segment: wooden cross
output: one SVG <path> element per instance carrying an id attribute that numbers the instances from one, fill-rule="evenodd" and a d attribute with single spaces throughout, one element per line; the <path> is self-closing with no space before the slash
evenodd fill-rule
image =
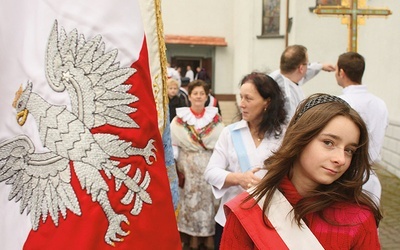
<path id="1" fill-rule="evenodd" d="M 365 20 L 364 19 L 365 16 L 387 16 L 393 13 L 387 9 L 377 9 L 366 7 L 365 0 L 342 0 L 341 5 L 337 6 L 323 6 L 319 5 L 314 9 L 314 13 L 321 15 L 343 15 L 342 20 L 342 24 L 347 24 L 349 32 L 348 43 L 348 51 L 357 52 L 358 40 L 358 24 L 364 24 Z"/>

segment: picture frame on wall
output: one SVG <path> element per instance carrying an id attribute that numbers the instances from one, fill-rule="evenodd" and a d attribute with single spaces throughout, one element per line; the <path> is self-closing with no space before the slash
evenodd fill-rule
<path id="1" fill-rule="evenodd" d="M 341 5 L 341 2 L 343 1 L 339 0 L 316 0 L 316 6 L 320 5 L 323 6 L 336 6 Z"/>
<path id="2" fill-rule="evenodd" d="M 281 4 L 281 0 L 263 0 L 263 5 L 262 26 L 262 35 L 265 36 L 274 36 L 279 35 L 280 29 L 280 20 Z"/>

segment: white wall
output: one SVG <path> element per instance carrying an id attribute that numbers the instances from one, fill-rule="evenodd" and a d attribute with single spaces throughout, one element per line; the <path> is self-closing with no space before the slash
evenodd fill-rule
<path id="1" fill-rule="evenodd" d="M 370 0 L 365 4 L 373 8 L 389 8 L 393 14 L 387 17 L 373 17 L 365 18 L 365 23 L 358 28 L 358 52 L 366 58 L 366 69 L 362 83 L 368 86 L 369 91 L 383 99 L 388 106 L 390 123 L 385 138 L 384 146 L 382 150 L 382 165 L 391 172 L 400 177 L 400 80 L 398 80 L 400 68 L 400 1 L 390 0 Z M 342 24 L 339 17 L 319 17 L 304 10 L 305 6 L 311 5 L 316 1 L 309 0 L 305 1 L 292 1 L 291 12 L 295 17 L 294 24 L 294 30 L 289 38 L 292 43 L 299 43 L 308 47 L 310 60 L 336 62 L 338 55 L 347 51 L 347 41 L 348 33 L 347 26 Z M 304 93 L 326 92 L 332 94 L 340 94 L 342 90 L 337 85 L 333 74 L 327 73 L 321 73 L 309 83 L 303 87 Z"/>
<path id="2" fill-rule="evenodd" d="M 235 51 L 233 39 L 233 12 L 235 4 L 228 0 L 204 0 L 200 1 L 196 0 L 164 0 L 162 3 L 162 11 L 164 26 L 164 33 L 171 35 L 202 36 L 211 36 L 224 37 L 229 47 L 215 47 L 215 56 L 217 59 L 214 63 L 214 78 L 215 82 L 214 87 L 214 92 L 218 94 L 226 94 L 233 93 L 234 89 L 233 80 L 233 73 Z"/>
<path id="3" fill-rule="evenodd" d="M 383 147 L 382 158 L 381 165 L 386 169 L 397 176 L 400 177 L 400 153 L 399 155 L 400 149 L 400 123 L 399 123 L 392 121 L 389 125 L 386 135 Z"/>

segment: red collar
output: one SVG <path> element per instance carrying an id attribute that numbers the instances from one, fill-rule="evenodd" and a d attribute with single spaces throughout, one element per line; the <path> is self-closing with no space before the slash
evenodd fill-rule
<path id="1" fill-rule="evenodd" d="M 205 113 L 205 109 L 202 110 L 201 113 L 196 113 L 195 110 L 194 112 L 192 108 L 190 108 L 191 112 L 193 113 L 196 118 L 202 118 L 203 117 Z"/>

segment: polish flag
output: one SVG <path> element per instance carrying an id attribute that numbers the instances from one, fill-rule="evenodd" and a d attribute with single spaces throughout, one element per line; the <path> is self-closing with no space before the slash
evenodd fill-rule
<path id="1" fill-rule="evenodd" d="M 159 53 L 160 34 L 147 32 L 159 31 L 155 5 L 160 1 L 128 0 L 99 0 L 93 1 L 71 0 L 3 0 L 0 4 L 0 220 L 0 249 L 181 249 L 165 162 L 163 144 L 160 133 L 163 128 L 165 111 L 162 83 L 163 70 Z M 25 103 L 29 113 L 22 114 L 18 111 Z"/>

